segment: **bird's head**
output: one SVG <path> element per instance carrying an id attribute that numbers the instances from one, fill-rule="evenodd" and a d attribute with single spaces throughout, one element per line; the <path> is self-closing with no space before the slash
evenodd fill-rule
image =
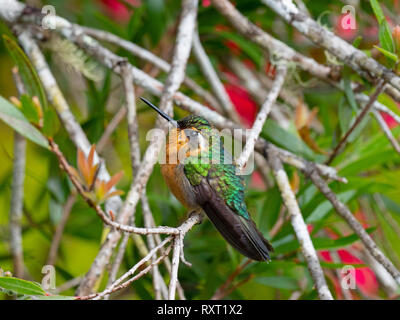
<path id="1" fill-rule="evenodd" d="M 147 100 L 141 97 L 140 99 L 152 108 L 171 124 L 172 124 L 173 128 L 169 130 L 166 149 L 168 158 L 177 156 L 178 162 L 182 162 L 183 158 L 191 156 L 197 156 L 204 151 L 208 151 L 210 144 L 211 132 L 213 128 L 207 120 L 199 116 L 194 115 L 190 115 L 182 119 L 177 121 Z"/>

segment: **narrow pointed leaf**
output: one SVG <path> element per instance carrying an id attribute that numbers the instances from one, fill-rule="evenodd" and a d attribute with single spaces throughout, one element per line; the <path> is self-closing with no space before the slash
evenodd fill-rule
<path id="1" fill-rule="evenodd" d="M 23 136 L 35 143 L 43 147 L 48 148 L 48 143 L 46 138 L 33 126 L 29 122 L 20 110 L 19 110 L 12 104 L 7 100 L 0 96 L 0 119 L 4 121 L 8 125 Z"/>
<path id="2" fill-rule="evenodd" d="M 32 65 L 29 59 L 24 52 L 14 40 L 6 35 L 3 35 L 4 43 L 17 67 L 20 74 L 26 90 L 30 97 L 37 96 L 42 106 L 43 110 L 47 110 L 48 105 L 46 96 L 41 82 L 35 69 Z"/>
<path id="3" fill-rule="evenodd" d="M 46 292 L 42 289 L 40 285 L 33 282 L 27 281 L 22 279 L 11 277 L 0 277 L 0 288 L 14 292 L 15 294 L 26 295 L 37 295 L 42 296 L 46 294 Z"/>

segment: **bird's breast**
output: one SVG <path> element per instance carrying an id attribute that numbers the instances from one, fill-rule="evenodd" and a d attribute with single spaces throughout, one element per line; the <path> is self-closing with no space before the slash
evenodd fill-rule
<path id="1" fill-rule="evenodd" d="M 162 164 L 161 169 L 162 175 L 163 175 L 167 185 L 176 198 L 187 208 L 191 210 L 197 209 L 199 207 L 196 201 L 192 186 L 189 181 L 186 177 L 184 173 L 182 164 Z"/>

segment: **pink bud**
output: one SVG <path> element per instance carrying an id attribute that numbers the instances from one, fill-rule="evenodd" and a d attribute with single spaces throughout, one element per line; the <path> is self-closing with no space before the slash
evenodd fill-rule
<path id="1" fill-rule="evenodd" d="M 400 26 L 397 26 L 393 28 L 392 35 L 394 42 L 397 54 L 399 54 L 400 52 Z"/>

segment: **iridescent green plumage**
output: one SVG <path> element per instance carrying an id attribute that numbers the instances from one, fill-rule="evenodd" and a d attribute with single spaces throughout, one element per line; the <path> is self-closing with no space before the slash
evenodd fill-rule
<path id="1" fill-rule="evenodd" d="M 208 121 L 200 117 L 192 115 L 180 120 L 176 121 L 143 98 L 142 100 L 154 109 L 174 126 L 173 135 L 177 140 L 172 143 L 172 148 L 167 148 L 169 155 L 173 153 L 187 155 L 177 163 L 167 163 L 162 166 L 162 171 L 169 187 L 176 197 L 187 207 L 192 210 L 202 209 L 223 237 L 239 252 L 251 259 L 259 261 L 270 261 L 269 252 L 274 251 L 270 244 L 256 227 L 247 210 L 244 197 L 244 181 L 242 176 L 236 174 L 236 168 L 232 161 L 232 156 L 224 150 L 222 140 L 217 131 L 211 127 Z"/>
<path id="2" fill-rule="evenodd" d="M 203 151 L 196 157 L 188 157 L 185 161 L 184 171 L 186 176 L 192 185 L 199 185 L 202 179 L 208 176 L 210 183 L 216 192 L 225 200 L 226 204 L 238 214 L 249 220 L 248 212 L 245 203 L 244 190 L 244 181 L 243 177 L 236 174 L 236 168 L 232 163 L 232 156 L 225 151 L 223 145 L 222 141 L 218 133 L 210 125 L 207 120 L 196 116 L 190 116 L 178 121 L 178 126 L 187 128 L 190 127 L 199 130 L 204 137 L 209 140 L 209 148 Z M 213 164 L 213 159 L 218 161 Z M 205 159 L 209 160 L 205 164 Z"/>

